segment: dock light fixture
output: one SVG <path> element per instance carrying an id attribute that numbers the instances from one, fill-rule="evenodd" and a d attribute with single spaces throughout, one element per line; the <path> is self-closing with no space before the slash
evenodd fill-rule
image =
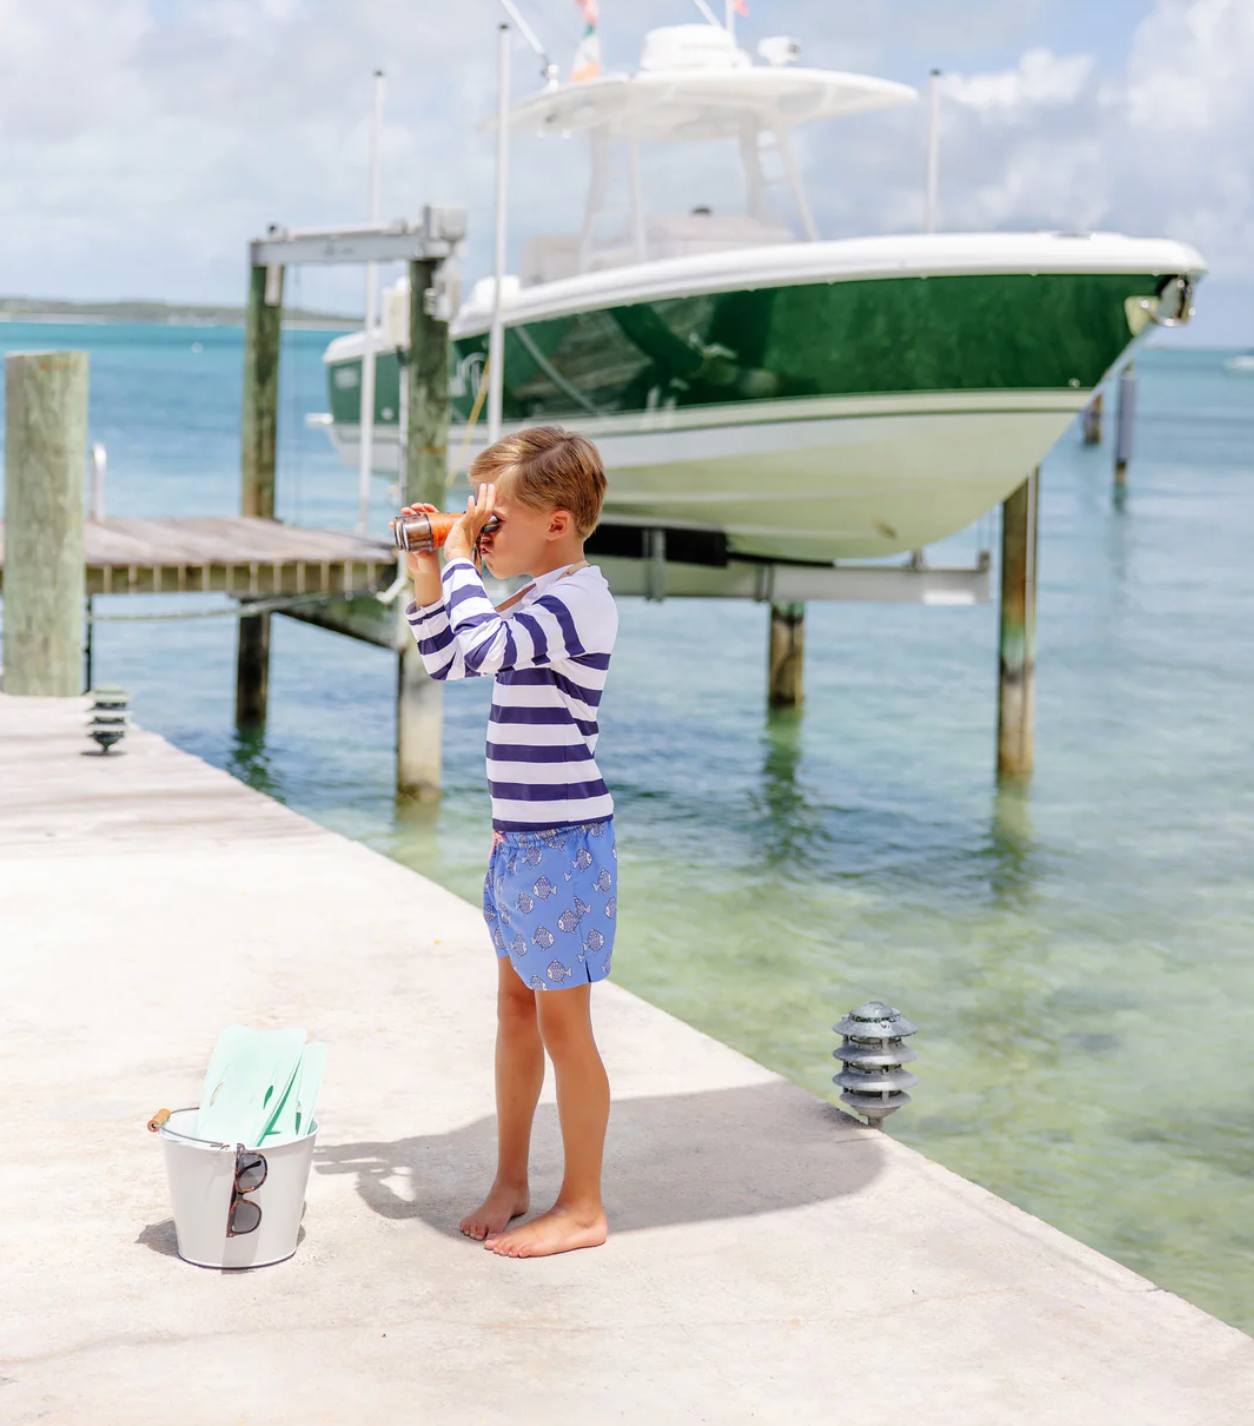
<path id="1" fill-rule="evenodd" d="M 917 1058 L 916 1051 L 903 1043 L 904 1037 L 915 1034 L 918 1028 L 885 1002 L 874 1000 L 861 1004 L 832 1028 L 843 1037 L 840 1047 L 833 1051 L 833 1057 L 842 1062 L 843 1068 L 832 1080 L 842 1088 L 841 1102 L 867 1118 L 872 1128 L 882 1128 L 882 1119 L 912 1099 L 906 1090 L 917 1083 L 917 1077 L 902 1068 L 904 1064 Z"/>
<path id="2" fill-rule="evenodd" d="M 103 685 L 90 691 L 89 695 L 93 700 L 92 715 L 88 725 L 88 736 L 100 745 L 101 754 L 107 754 L 125 735 L 130 716 L 128 710 L 130 696 L 117 685 Z"/>

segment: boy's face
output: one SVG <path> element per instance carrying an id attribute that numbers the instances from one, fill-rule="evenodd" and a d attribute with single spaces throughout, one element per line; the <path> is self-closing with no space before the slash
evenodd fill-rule
<path id="1" fill-rule="evenodd" d="M 551 544 L 569 530 L 571 518 L 568 512 L 555 509 L 541 510 L 512 499 L 507 485 L 498 485 L 493 510 L 500 520 L 500 526 L 493 532 L 485 532 L 481 538 L 481 548 L 485 565 L 495 578 L 507 579 L 517 575 L 531 573 L 544 562 Z"/>

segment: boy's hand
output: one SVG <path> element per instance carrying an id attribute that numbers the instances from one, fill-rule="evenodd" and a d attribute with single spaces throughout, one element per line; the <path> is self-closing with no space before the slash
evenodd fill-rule
<path id="1" fill-rule="evenodd" d="M 435 551 L 425 552 L 405 551 L 406 563 L 413 581 L 414 601 L 418 607 L 425 607 L 438 603 L 442 596 L 442 589 L 439 554 Z M 426 504 L 416 504 L 402 509 L 402 518 L 421 513 L 430 515 L 438 513 L 437 506 Z"/>
<path id="2" fill-rule="evenodd" d="M 444 545 L 445 560 L 457 558 L 471 559 L 478 565 L 476 557 L 478 538 L 492 514 L 495 497 L 495 484 L 487 484 L 478 486 L 476 494 L 467 499 L 467 511 L 450 533 Z"/>
<path id="3" fill-rule="evenodd" d="M 439 575 L 439 553 L 433 549 L 429 550 L 407 549 L 405 553 L 405 562 L 409 567 L 410 575 Z M 401 512 L 401 519 L 407 518 L 411 515 L 438 515 L 439 511 L 432 505 L 407 505 Z M 398 522 L 392 521 L 392 525 Z"/>
<path id="4" fill-rule="evenodd" d="M 406 551 L 406 562 L 412 576 L 428 576 L 433 573 L 438 578 L 440 570 L 439 556 L 437 551 L 422 552 L 418 551 Z M 429 504 L 418 504 L 402 508 L 401 517 L 410 517 L 419 513 L 430 514 L 439 513 L 436 506 Z"/>

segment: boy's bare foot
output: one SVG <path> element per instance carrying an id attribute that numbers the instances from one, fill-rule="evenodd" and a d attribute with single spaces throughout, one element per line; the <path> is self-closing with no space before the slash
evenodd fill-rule
<path id="1" fill-rule="evenodd" d="M 504 1231 L 511 1219 L 527 1212 L 529 1205 L 529 1192 L 527 1188 L 494 1183 L 483 1203 L 478 1208 L 460 1221 L 460 1231 L 467 1236 L 482 1241 L 490 1235 L 499 1235 Z"/>
<path id="2" fill-rule="evenodd" d="M 603 1210 L 586 1211 L 555 1205 L 552 1209 L 529 1222 L 509 1230 L 488 1235 L 484 1247 L 500 1255 L 519 1258 L 548 1255 L 602 1245 L 606 1240 L 608 1232 L 607 1221 Z"/>

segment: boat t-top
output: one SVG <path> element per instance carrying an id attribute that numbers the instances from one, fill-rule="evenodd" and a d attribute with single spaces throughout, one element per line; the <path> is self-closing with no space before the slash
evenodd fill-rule
<path id="1" fill-rule="evenodd" d="M 965 527 L 1023 482 L 1108 374 L 1155 325 L 1186 321 L 1204 259 L 1181 242 L 1099 233 L 921 233 L 825 240 L 819 234 L 793 151 L 793 130 L 916 101 L 915 90 L 887 79 L 803 67 L 790 41 L 768 45 L 766 62 L 755 62 L 721 26 L 697 24 L 647 33 L 637 72 L 545 87 L 511 109 L 511 132 L 549 138 L 556 183 L 562 181 L 564 145 L 583 141 L 592 149 L 590 182 L 580 231 L 533 236 L 522 248 L 517 274 L 503 279 L 503 431 L 549 422 L 577 428 L 599 444 L 610 480 L 605 515 L 610 524 L 715 532 L 733 555 L 807 561 L 866 559 L 918 549 Z M 648 202 L 641 151 L 678 144 L 720 146 L 736 156 L 743 174 L 744 211 L 718 214 L 699 201 L 682 212 L 655 212 Z M 485 422 L 466 430 L 480 392 L 496 287 L 490 276 L 476 283 L 452 323 L 450 459 L 464 465 L 485 443 Z M 327 348 L 331 437 L 345 464 L 356 465 L 362 333 L 341 336 Z M 399 366 L 386 332 L 405 333 L 408 323 L 397 319 L 377 333 L 376 467 L 396 472 Z M 393 310 L 408 297 L 403 284 L 388 295 Z"/>

